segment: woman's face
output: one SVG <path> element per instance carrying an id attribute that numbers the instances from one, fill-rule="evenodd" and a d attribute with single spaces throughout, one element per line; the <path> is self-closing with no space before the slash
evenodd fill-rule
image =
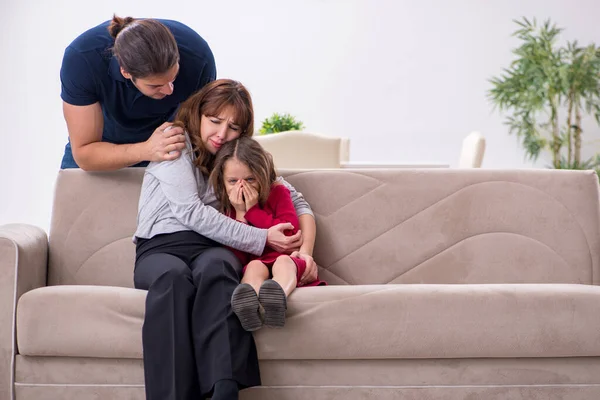
<path id="1" fill-rule="evenodd" d="M 230 106 L 223 109 L 219 116 L 214 116 L 202 115 L 200 126 L 201 139 L 207 150 L 212 154 L 216 154 L 223 144 L 224 144 L 239 137 L 242 132 L 240 127 L 234 120 L 234 109 Z"/>

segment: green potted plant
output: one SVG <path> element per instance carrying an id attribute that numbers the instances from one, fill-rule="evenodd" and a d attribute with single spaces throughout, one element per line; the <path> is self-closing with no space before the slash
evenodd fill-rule
<path id="1" fill-rule="evenodd" d="M 282 114 L 274 113 L 269 117 L 262 121 L 262 125 L 259 131 L 259 135 L 264 135 L 293 130 L 300 130 L 304 128 L 303 123 L 291 115 L 287 113 Z"/>
<path id="2" fill-rule="evenodd" d="M 488 92 L 489 98 L 496 108 L 510 113 L 506 120 L 510 133 L 516 134 L 522 144 L 529 159 L 536 160 L 542 151 L 549 151 L 552 156 L 552 167 L 567 169 L 589 169 L 599 167 L 600 157 L 594 157 L 581 161 L 582 129 L 581 123 L 583 114 L 593 115 L 600 126 L 600 49 L 593 44 L 581 48 L 575 40 L 562 47 L 556 45 L 561 30 L 548 20 L 541 27 L 525 18 L 520 21 L 514 21 L 520 26 L 514 34 L 522 44 L 512 52 L 517 56 L 501 76 L 490 79 L 493 88 Z M 566 115 L 565 122 L 561 124 L 560 117 L 564 109 Z"/>

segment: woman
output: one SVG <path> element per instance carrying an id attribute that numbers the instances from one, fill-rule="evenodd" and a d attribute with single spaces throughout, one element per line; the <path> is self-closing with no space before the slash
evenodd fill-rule
<path id="1" fill-rule="evenodd" d="M 315 228 L 312 212 L 300 194 L 288 185 L 304 232 L 285 237 L 284 231 L 292 228 L 292 224 L 281 224 L 267 230 L 255 228 L 229 218 L 217 211 L 218 203 L 207 180 L 213 166 L 215 155 L 223 144 L 239 137 L 252 135 L 254 115 L 250 95 L 240 83 L 229 80 L 216 80 L 188 99 L 178 112 L 175 125 L 186 128 L 185 138 L 187 150 L 176 160 L 150 164 L 146 170 L 139 205 L 137 230 L 135 234 L 136 247 L 135 288 L 148 290 L 143 335 L 144 362 L 147 399 L 197 399 L 212 395 L 213 400 L 238 399 L 238 389 L 261 384 L 255 345 L 251 334 L 245 331 L 231 309 L 230 299 L 240 280 L 242 267 L 239 261 L 224 245 L 259 256 L 266 244 L 277 250 L 296 255 L 312 263 L 302 279 L 309 281 L 316 279 L 316 269 L 311 257 Z"/>

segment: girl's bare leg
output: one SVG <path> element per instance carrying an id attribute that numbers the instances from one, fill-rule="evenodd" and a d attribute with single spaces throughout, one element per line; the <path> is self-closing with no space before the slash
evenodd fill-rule
<path id="1" fill-rule="evenodd" d="M 296 265 L 289 256 L 279 256 L 272 267 L 273 279 L 267 279 L 261 286 L 259 293 L 259 301 L 264 309 L 264 325 L 274 328 L 280 328 L 285 325 L 285 321 L 287 306 L 287 296 L 293 291 L 296 286 Z"/>
<path id="2" fill-rule="evenodd" d="M 275 262 L 273 266 L 273 279 L 281 286 L 285 293 L 287 298 L 297 286 L 297 267 L 293 260 L 289 256 L 285 255 L 286 256 L 279 256 Z"/>
<path id="3" fill-rule="evenodd" d="M 250 284 L 254 289 L 257 295 L 263 282 L 269 278 L 269 271 L 265 264 L 258 260 L 252 260 L 247 266 L 243 277 L 241 282 Z"/>

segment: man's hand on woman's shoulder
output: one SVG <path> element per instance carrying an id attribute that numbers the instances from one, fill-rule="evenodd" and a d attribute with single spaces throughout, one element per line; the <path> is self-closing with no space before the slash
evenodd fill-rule
<path id="1" fill-rule="evenodd" d="M 145 142 L 147 155 L 146 156 L 148 161 L 154 161 L 158 162 L 163 161 L 170 161 L 176 159 L 181 155 L 181 151 L 186 147 L 184 131 L 181 127 L 174 126 L 168 121 L 157 127 L 149 139 Z"/>

